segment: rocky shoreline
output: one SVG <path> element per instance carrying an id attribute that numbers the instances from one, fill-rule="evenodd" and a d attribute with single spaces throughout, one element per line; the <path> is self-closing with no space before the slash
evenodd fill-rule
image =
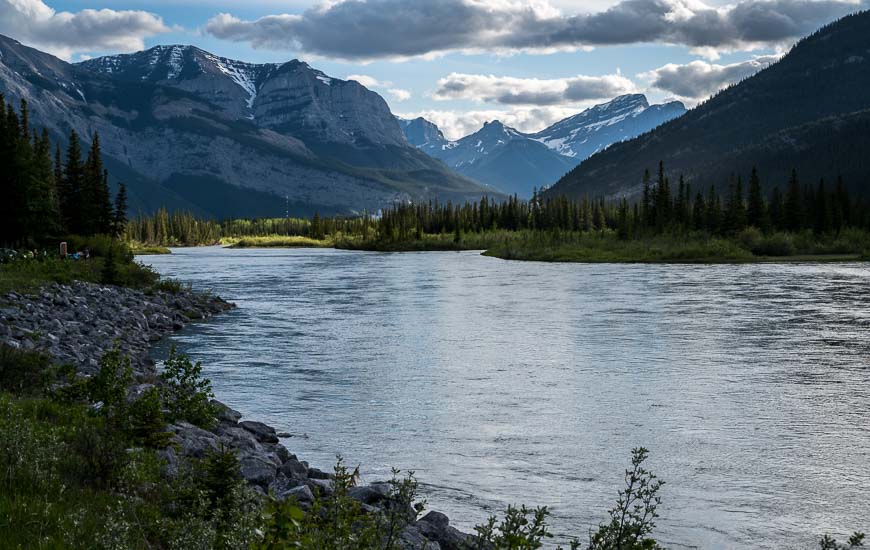
<path id="1" fill-rule="evenodd" d="M 20 349 L 45 351 L 60 364 L 73 364 L 79 376 L 91 376 L 98 372 L 100 358 L 116 346 L 131 359 L 135 381 L 130 393 L 137 394 L 154 383 L 157 377 L 157 368 L 147 353 L 151 344 L 195 321 L 204 319 L 236 307 L 218 297 L 182 289 L 176 292 L 158 291 L 148 292 L 113 286 L 76 282 L 68 285 L 54 284 L 44 287 L 37 293 L 26 295 L 13 292 L 0 297 L 0 343 Z M 312 503 L 315 493 L 328 494 L 332 491 L 331 474 L 311 466 L 290 452 L 281 442 L 281 435 L 273 428 L 260 422 L 242 419 L 242 414 L 216 401 L 219 410 L 217 427 L 209 431 L 185 422 L 169 425 L 174 445 L 161 452 L 170 476 L 186 458 L 201 458 L 222 447 L 234 450 L 238 456 L 242 475 L 252 489 L 264 495 L 270 493 L 281 499 L 294 498 L 303 506 Z M 449 519 L 443 514 L 432 511 L 403 529 L 402 542 L 406 549 L 451 550 L 459 548 L 468 536 L 449 525 Z M 365 509 L 376 512 L 389 504 L 390 484 L 385 482 L 376 482 L 369 485 L 354 487 L 349 495 L 360 501 Z"/>

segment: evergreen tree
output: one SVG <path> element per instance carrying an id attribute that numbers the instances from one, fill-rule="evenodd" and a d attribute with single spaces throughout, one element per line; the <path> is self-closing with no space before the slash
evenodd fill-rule
<path id="1" fill-rule="evenodd" d="M 763 195 L 759 176 L 755 167 L 753 167 L 750 177 L 747 210 L 747 223 L 751 226 L 758 228 L 764 232 L 769 231 L 770 222 Z"/>
<path id="2" fill-rule="evenodd" d="M 115 197 L 115 200 L 113 216 L 113 231 L 114 235 L 119 236 L 125 232 L 127 221 L 127 197 L 126 186 L 120 182 L 118 191 Z"/>
<path id="3" fill-rule="evenodd" d="M 818 190 L 815 195 L 815 217 L 813 229 L 816 234 L 824 234 L 830 232 L 832 227 L 832 217 L 831 204 L 828 198 L 824 180 L 823 178 L 819 184 Z"/>
<path id="4" fill-rule="evenodd" d="M 80 139 L 73 129 L 70 134 L 62 180 L 58 188 L 59 203 L 62 223 L 64 230 L 70 233 L 83 233 L 84 225 L 81 201 L 84 178 L 84 167 L 82 163 Z"/>
<path id="5" fill-rule="evenodd" d="M 793 169 L 788 183 L 788 187 L 785 200 L 783 216 L 784 220 L 784 228 L 794 232 L 800 231 L 803 226 L 804 220 L 804 213 L 803 198 L 796 171 Z"/>

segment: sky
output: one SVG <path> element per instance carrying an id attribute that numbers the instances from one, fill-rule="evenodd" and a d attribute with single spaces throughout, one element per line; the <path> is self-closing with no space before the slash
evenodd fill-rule
<path id="1" fill-rule="evenodd" d="M 383 96 L 395 114 L 408 118 L 422 116 L 436 123 L 451 140 L 479 130 L 484 122 L 497 119 L 524 132 L 536 131 L 588 107 L 627 93 L 645 93 L 652 104 L 678 99 L 691 107 L 730 83 L 741 80 L 779 59 L 800 37 L 845 14 L 870 7 L 870 0 L 493 0 L 155 0 L 0 0 L 0 33 L 73 62 L 102 55 L 131 52 L 161 44 L 192 44 L 221 56 L 252 62 L 283 62 L 298 58 L 334 77 L 356 80 Z"/>

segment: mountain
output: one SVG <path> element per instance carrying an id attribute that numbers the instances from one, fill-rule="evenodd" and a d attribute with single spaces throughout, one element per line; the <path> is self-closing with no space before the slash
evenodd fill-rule
<path id="1" fill-rule="evenodd" d="M 681 117 L 635 139 L 616 144 L 586 160 L 551 188 L 550 193 L 578 197 L 586 194 L 604 197 L 636 196 L 640 192 L 642 175 L 647 168 L 653 171 L 661 160 L 671 175 L 683 174 L 695 188 L 726 184 L 734 174 L 747 175 L 756 165 L 767 189 L 777 184 L 783 189 L 791 169 L 796 169 L 802 182 L 815 185 L 822 177 L 830 179 L 842 175 L 847 186 L 866 193 L 870 179 L 870 135 L 867 130 L 870 117 L 870 41 L 870 11 L 844 17 L 801 41 L 778 62 L 736 85 L 730 87 Z"/>
<path id="2" fill-rule="evenodd" d="M 64 140 L 73 128 L 88 142 L 95 131 L 100 135 L 105 161 L 114 183 L 123 179 L 131 194 L 131 207 L 149 211 L 163 205 L 217 217 L 284 215 L 288 203 L 293 214 L 336 213 L 376 209 L 395 201 L 438 199 L 460 201 L 495 192 L 454 172 L 409 144 L 383 98 L 358 83 L 332 78 L 300 61 L 277 64 L 251 64 L 219 57 L 193 46 L 158 46 L 139 53 L 102 57 L 73 65 L 0 35 L 0 90 L 9 101 L 28 100 L 33 125 L 47 127 L 55 139 Z"/>
<path id="3" fill-rule="evenodd" d="M 423 149 L 429 154 L 444 161 L 447 165 L 462 174 L 477 181 L 490 185 L 506 193 L 528 198 L 535 187 L 540 188 L 555 181 L 573 167 L 571 160 L 551 150 L 546 146 L 507 126 L 497 120 L 485 124 L 481 130 L 457 141 L 442 145 L 440 149 Z"/>
<path id="4" fill-rule="evenodd" d="M 447 140 L 436 125 L 424 119 L 399 120 L 407 141 L 425 153 L 444 162 L 459 173 L 508 193 L 530 198 L 534 187 L 541 188 L 551 185 L 584 159 L 616 142 L 634 137 L 685 113 L 685 107 L 678 102 L 650 106 L 645 96 L 637 94 L 621 96 L 607 103 L 595 106 L 533 134 L 523 134 L 496 121 L 487 124 L 479 131 L 456 141 Z"/>
<path id="5" fill-rule="evenodd" d="M 433 123 L 421 117 L 411 120 L 402 119 L 397 117 L 397 119 L 408 143 L 416 147 L 432 157 L 439 158 L 440 152 L 453 147 L 450 141 L 446 139 L 440 129 Z"/>
<path id="6" fill-rule="evenodd" d="M 609 102 L 594 106 L 576 115 L 560 121 L 540 132 L 529 136 L 563 155 L 573 158 L 578 163 L 585 159 L 615 143 L 638 136 L 666 122 L 681 116 L 686 112 L 685 106 L 677 101 L 651 106 L 643 94 L 632 94 L 618 97 Z"/>

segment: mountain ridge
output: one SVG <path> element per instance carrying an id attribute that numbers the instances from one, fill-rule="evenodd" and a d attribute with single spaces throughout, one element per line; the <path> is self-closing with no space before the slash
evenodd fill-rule
<path id="1" fill-rule="evenodd" d="M 399 120 L 408 142 L 432 157 L 442 160 L 450 167 L 464 175 L 508 193 L 527 198 L 537 189 L 545 188 L 559 179 L 583 160 L 617 142 L 637 135 L 685 113 L 685 108 L 679 101 L 651 106 L 643 94 L 622 95 L 559 121 L 545 129 L 534 133 L 523 133 L 496 120 L 485 123 L 483 128 L 458 140 L 448 141 L 435 124 L 422 118 Z"/>
<path id="2" fill-rule="evenodd" d="M 214 217 L 284 215 L 289 201 L 295 214 L 348 213 L 365 209 L 372 211 L 396 201 L 436 199 L 458 201 L 498 193 L 452 172 L 442 163 L 409 146 L 383 98 L 354 81 L 334 79 L 296 59 L 282 64 L 251 64 L 219 57 L 193 46 L 158 46 L 141 52 L 96 58 L 73 65 L 0 35 L 0 90 L 10 101 L 28 100 L 33 125 L 47 127 L 55 139 L 63 142 L 73 128 L 87 142 L 95 131 L 99 134 L 114 186 L 122 177 L 130 190 L 132 207 L 152 210 L 163 203 L 172 208 L 183 208 Z"/>

